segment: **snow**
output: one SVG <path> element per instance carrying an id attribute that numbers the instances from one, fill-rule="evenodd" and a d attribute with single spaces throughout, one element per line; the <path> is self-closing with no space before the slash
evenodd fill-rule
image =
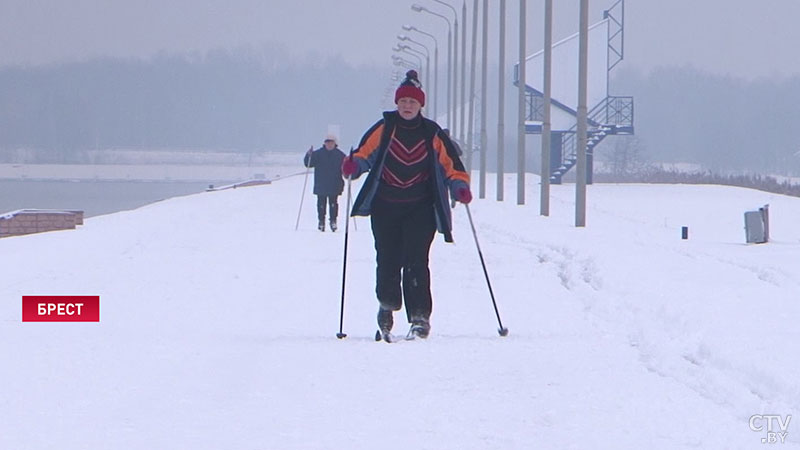
<path id="1" fill-rule="evenodd" d="M 751 190 L 717 186 L 645 185 L 589 185 L 587 228 L 574 228 L 574 185 L 552 185 L 551 217 L 539 216 L 537 202 L 519 207 L 513 198 L 496 203 L 492 189 L 470 206 L 507 337 L 501 338 L 465 210 L 460 204 L 454 212 L 454 244 L 445 244 L 438 234 L 431 255 L 434 301 L 431 337 L 425 341 L 375 344 L 374 251 L 368 219 L 350 222 L 344 340 L 337 340 L 342 274 L 343 222 L 338 233 L 318 233 L 310 193 L 305 202 L 300 231 L 293 231 L 304 177 L 295 175 L 264 186 L 204 193 L 162 201 L 136 210 L 90 218 L 80 229 L 1 239 L 0 300 L 0 449 L 141 449 L 145 448 L 238 449 L 590 449 L 759 449 L 768 432 L 749 429 L 753 414 L 794 415 L 800 408 L 798 347 L 800 199 Z M 22 295 L 100 295 L 101 323 L 21 323 Z M 743 212 L 770 204 L 770 244 L 744 245 Z M 783 448 L 800 448 L 794 420 Z M 538 198 L 538 178 L 527 176 L 528 198 Z M 506 193 L 516 192 L 516 178 L 506 177 Z M 405 333 L 404 314 L 397 314 L 396 332 Z M 680 240 L 680 227 L 689 226 L 689 240 Z"/>

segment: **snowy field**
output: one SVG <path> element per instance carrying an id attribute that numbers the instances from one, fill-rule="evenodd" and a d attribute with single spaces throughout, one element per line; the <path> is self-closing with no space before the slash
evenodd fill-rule
<path id="1" fill-rule="evenodd" d="M 299 231 L 294 229 L 303 182 L 302 175 L 259 187 L 205 193 L 163 201 L 135 210 L 88 219 L 78 230 L 0 239 L 0 361 L 0 449 L 759 449 L 770 435 L 764 415 L 792 416 L 800 412 L 800 199 L 731 187 L 650 185 L 592 185 L 588 190 L 587 228 L 574 228 L 574 185 L 553 186 L 550 218 L 538 216 L 538 177 L 528 176 L 528 206 L 516 206 L 516 179 L 506 178 L 506 203 L 494 201 L 494 178 L 488 177 L 488 199 L 473 201 L 471 209 L 507 336 L 501 337 L 463 205 L 454 210 L 454 244 L 445 244 L 438 234 L 432 250 L 434 306 L 430 339 L 391 344 L 375 343 L 374 253 L 368 219 L 351 222 L 344 329 L 349 337 L 337 341 L 342 272 L 343 224 L 338 233 L 317 232 L 313 197 L 307 193 Z M 100 295 L 101 323 L 21 323 L 22 295 Z M 769 203 L 772 243 L 746 246 L 743 213 Z M 790 421 L 784 442 L 766 448 L 800 448 L 800 417 Z M 399 313 L 395 327 L 400 334 L 407 329 Z M 681 226 L 689 226 L 689 240 L 680 240 Z"/>

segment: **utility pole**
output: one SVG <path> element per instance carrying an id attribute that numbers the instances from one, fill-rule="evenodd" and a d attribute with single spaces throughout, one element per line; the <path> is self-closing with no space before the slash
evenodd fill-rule
<path id="1" fill-rule="evenodd" d="M 587 169 L 586 165 L 587 129 L 587 92 L 588 42 L 588 0 L 580 0 L 579 39 L 579 64 L 577 122 L 577 155 L 576 178 L 576 204 L 575 227 L 586 227 L 586 191 Z"/>
<path id="2" fill-rule="evenodd" d="M 550 185 L 551 145 L 551 80 L 552 48 L 552 12 L 553 5 L 552 0 L 545 0 L 544 53 L 544 71 L 543 75 L 544 85 L 544 105 L 542 129 L 541 160 L 541 180 L 540 215 L 545 216 L 549 216 Z"/>

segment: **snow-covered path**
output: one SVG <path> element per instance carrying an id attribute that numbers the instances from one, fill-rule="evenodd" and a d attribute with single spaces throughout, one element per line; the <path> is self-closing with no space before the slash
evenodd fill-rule
<path id="1" fill-rule="evenodd" d="M 587 449 L 759 448 L 766 433 L 749 429 L 752 414 L 792 415 L 800 409 L 798 338 L 800 275 L 800 199 L 741 189 L 711 186 L 591 185 L 586 229 L 573 228 L 573 186 L 554 186 L 551 218 L 538 216 L 538 205 L 517 206 L 514 201 L 475 200 L 471 209 L 508 338 L 501 338 L 464 208 L 454 210 L 456 244 L 448 245 L 438 235 L 432 251 L 434 310 L 431 339 L 392 345 L 375 342 L 374 253 L 368 219 L 350 226 L 344 341 L 337 340 L 344 226 L 336 234 L 315 231 L 311 197 L 307 198 L 300 231 L 293 231 L 303 179 L 294 176 L 266 186 L 200 194 L 161 202 L 138 210 L 92 218 L 81 229 L 1 240 L 0 341 L 0 448 L 49 449 L 233 448 L 240 449 L 407 449 Z M 100 324 L 20 323 L 20 300 L 22 295 L 101 295 Z M 770 203 L 772 243 L 759 246 L 745 245 L 742 212 Z M 785 448 L 800 448 L 797 425 L 791 422 Z M 538 190 L 538 178 L 529 177 L 529 198 Z M 680 226 L 690 226 L 690 240 L 680 240 Z M 515 179 L 508 177 L 506 193 L 514 192 Z M 400 314 L 395 318 L 399 332 L 406 331 Z"/>

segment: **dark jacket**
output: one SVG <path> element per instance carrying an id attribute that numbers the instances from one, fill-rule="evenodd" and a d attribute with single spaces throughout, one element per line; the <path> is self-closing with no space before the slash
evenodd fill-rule
<path id="1" fill-rule="evenodd" d="M 324 146 L 303 157 L 305 167 L 314 167 L 314 186 L 313 193 L 316 195 L 339 195 L 343 192 L 344 184 L 344 180 L 341 174 L 341 165 L 346 155 L 337 147 L 331 150 L 327 150 Z"/>
<path id="2" fill-rule="evenodd" d="M 423 117 L 422 124 L 427 149 L 431 156 L 434 191 L 434 207 L 438 231 L 443 234 L 446 242 L 453 242 L 451 214 L 448 202 L 450 192 L 454 192 L 459 187 L 468 187 L 469 177 L 459 157 L 457 149 L 449 138 L 436 122 Z M 352 215 L 368 216 L 371 212 L 371 206 L 379 185 L 389 142 L 394 131 L 399 114 L 395 111 L 383 112 L 383 118 L 375 124 L 366 132 L 353 156 L 358 168 L 353 178 L 358 178 L 362 173 L 369 171 L 367 178 L 354 202 Z"/>

